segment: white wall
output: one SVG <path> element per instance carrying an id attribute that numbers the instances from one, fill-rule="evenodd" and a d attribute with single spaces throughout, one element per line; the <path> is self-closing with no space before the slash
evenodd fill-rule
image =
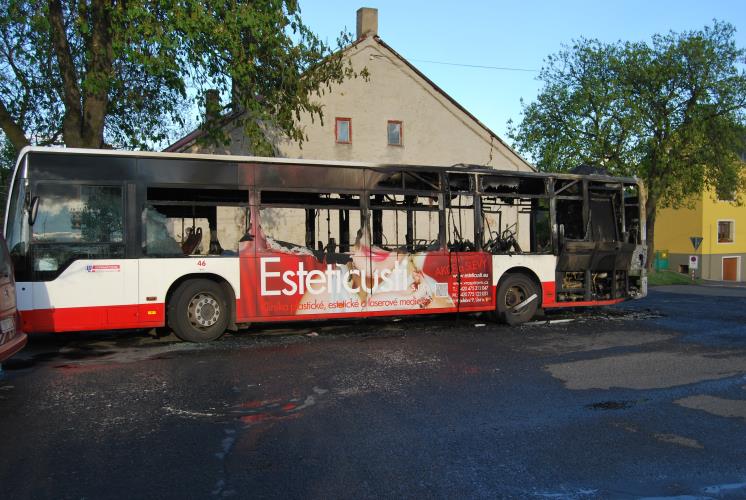
<path id="1" fill-rule="evenodd" d="M 493 166 L 505 170 L 530 170 L 529 166 L 508 148 L 422 78 L 391 52 L 370 36 L 348 49 L 348 56 L 354 68 L 359 71 L 366 67 L 370 75 L 368 81 L 361 77 L 347 80 L 320 98 L 324 113 L 323 126 L 317 116 L 313 122 L 308 115 L 302 116 L 300 123 L 309 139 L 301 145 L 283 140 L 277 144 L 280 157 L 331 160 L 343 160 L 382 163 L 434 165 L 452 165 L 461 163 Z M 204 148 L 196 144 L 185 148 L 184 152 L 215 152 L 233 154 L 251 154 L 240 127 L 230 130 L 232 141 L 230 145 L 222 148 Z M 337 144 L 334 137 L 335 117 L 352 118 L 352 144 Z M 402 120 L 403 146 L 391 146 L 387 144 L 387 120 Z"/>

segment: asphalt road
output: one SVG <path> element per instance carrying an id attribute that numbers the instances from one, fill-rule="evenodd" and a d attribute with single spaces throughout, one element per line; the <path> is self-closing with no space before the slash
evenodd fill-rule
<path id="1" fill-rule="evenodd" d="M 550 320 L 516 328 L 497 325 L 472 315 L 361 322 L 311 323 L 257 327 L 209 345 L 186 344 L 137 332 L 34 337 L 26 350 L 5 365 L 0 390 L 0 498 L 355 498 L 378 497 L 520 498 L 746 498 L 746 289 L 691 287 L 654 288 L 649 298 L 610 309 L 552 314 Z"/>

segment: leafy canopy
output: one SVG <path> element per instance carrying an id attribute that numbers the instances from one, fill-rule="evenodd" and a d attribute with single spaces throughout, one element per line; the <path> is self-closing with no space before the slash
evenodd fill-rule
<path id="1" fill-rule="evenodd" d="M 331 85 L 355 74 L 337 49 L 350 42 L 349 35 L 342 33 L 334 48 L 317 37 L 302 21 L 297 0 L 183 0 L 179 1 L 115 0 L 0 0 L 0 127 L 3 133 L 3 151 L 9 156 L 26 144 L 63 144 L 74 147 L 146 149 L 171 138 L 187 125 L 186 117 L 196 102 L 204 106 L 204 91 L 210 88 L 231 96 L 234 110 L 242 110 L 240 119 L 257 153 L 271 152 L 263 131 L 268 126 L 294 141 L 306 139 L 294 119 L 304 112 L 321 119 L 322 110 L 312 97 L 329 89 Z M 211 139 L 226 140 L 216 123 L 206 123 Z"/>
<path id="2" fill-rule="evenodd" d="M 581 164 L 594 164 L 616 175 L 636 175 L 644 180 L 647 188 L 648 225 L 651 232 L 657 206 L 678 206 L 705 189 L 714 189 L 725 198 L 744 188 L 743 164 L 737 153 L 744 150 L 746 107 L 746 74 L 743 68 L 746 61 L 744 49 L 735 46 L 733 25 L 715 21 L 713 26 L 696 31 L 655 35 L 650 43 L 636 42 L 603 43 L 597 40 L 582 39 L 547 58 L 539 77 L 544 85 L 536 101 L 524 106 L 520 124 L 509 124 L 509 134 L 518 149 L 534 158 L 539 169 L 549 171 L 569 170 Z"/>

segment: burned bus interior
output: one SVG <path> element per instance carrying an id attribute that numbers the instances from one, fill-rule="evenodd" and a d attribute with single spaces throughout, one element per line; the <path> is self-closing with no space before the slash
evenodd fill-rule
<path id="1" fill-rule="evenodd" d="M 466 166 L 457 171 L 447 169 L 387 168 L 366 173 L 365 184 L 354 183 L 334 189 L 260 190 L 260 226 L 270 241 L 299 253 L 313 254 L 321 260 L 334 261 L 350 251 L 364 231 L 369 231 L 370 244 L 385 250 L 408 254 L 437 251 L 460 252 L 486 252 L 497 255 L 553 254 L 559 256 L 556 272 L 558 302 L 581 302 L 622 298 L 640 286 L 637 280 L 630 280 L 629 272 L 636 247 L 642 242 L 638 183 L 633 179 L 555 174 L 513 174 Z"/>

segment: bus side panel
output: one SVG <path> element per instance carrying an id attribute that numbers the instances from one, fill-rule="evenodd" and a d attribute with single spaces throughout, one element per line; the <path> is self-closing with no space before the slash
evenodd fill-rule
<path id="1" fill-rule="evenodd" d="M 138 273 L 138 264 L 136 260 L 114 259 L 116 260 L 79 260 L 74 262 L 54 280 L 43 282 L 23 283 L 23 289 L 30 288 L 31 294 L 30 301 L 26 295 L 19 303 L 24 329 L 29 332 L 55 332 L 120 328 L 132 328 L 138 325 L 137 289 Z"/>
<path id="2" fill-rule="evenodd" d="M 256 308 L 251 311 L 251 300 L 239 305 L 239 320 L 256 321 L 380 316 L 404 314 L 454 312 L 456 302 L 452 295 L 459 289 L 452 283 L 456 278 L 449 263 L 449 254 L 440 251 L 406 254 L 389 253 L 384 262 L 373 262 L 373 257 L 356 254 L 348 256 L 343 262 L 332 262 L 309 255 L 264 250 L 257 253 L 254 259 L 242 259 L 242 283 L 244 295 L 252 294 L 256 296 Z M 365 290 L 360 276 L 367 276 L 369 290 Z"/>
<path id="3" fill-rule="evenodd" d="M 493 275 L 492 273 L 493 286 L 496 288 L 504 273 L 512 269 L 521 268 L 527 269 L 534 273 L 541 283 L 542 295 L 542 307 L 554 305 L 556 301 L 556 295 L 555 272 L 557 264 L 557 256 L 544 254 L 516 254 L 514 255 L 492 255 Z"/>
<path id="4" fill-rule="evenodd" d="M 450 256 L 451 262 L 451 270 L 449 282 L 449 291 L 451 299 L 458 310 L 463 312 L 493 310 L 495 306 L 495 296 L 492 284 L 492 276 L 491 255 L 486 252 L 452 252 Z"/>
<path id="5" fill-rule="evenodd" d="M 139 260 L 139 294 L 136 298 L 136 303 L 142 311 L 140 322 L 145 325 L 156 326 L 165 325 L 166 321 L 165 311 L 166 295 L 174 283 L 181 278 L 188 275 L 198 279 L 202 273 L 208 280 L 216 276 L 223 279 L 232 287 L 237 303 L 241 301 L 239 257 L 216 257 L 194 256 L 181 258 L 152 258 Z"/>

